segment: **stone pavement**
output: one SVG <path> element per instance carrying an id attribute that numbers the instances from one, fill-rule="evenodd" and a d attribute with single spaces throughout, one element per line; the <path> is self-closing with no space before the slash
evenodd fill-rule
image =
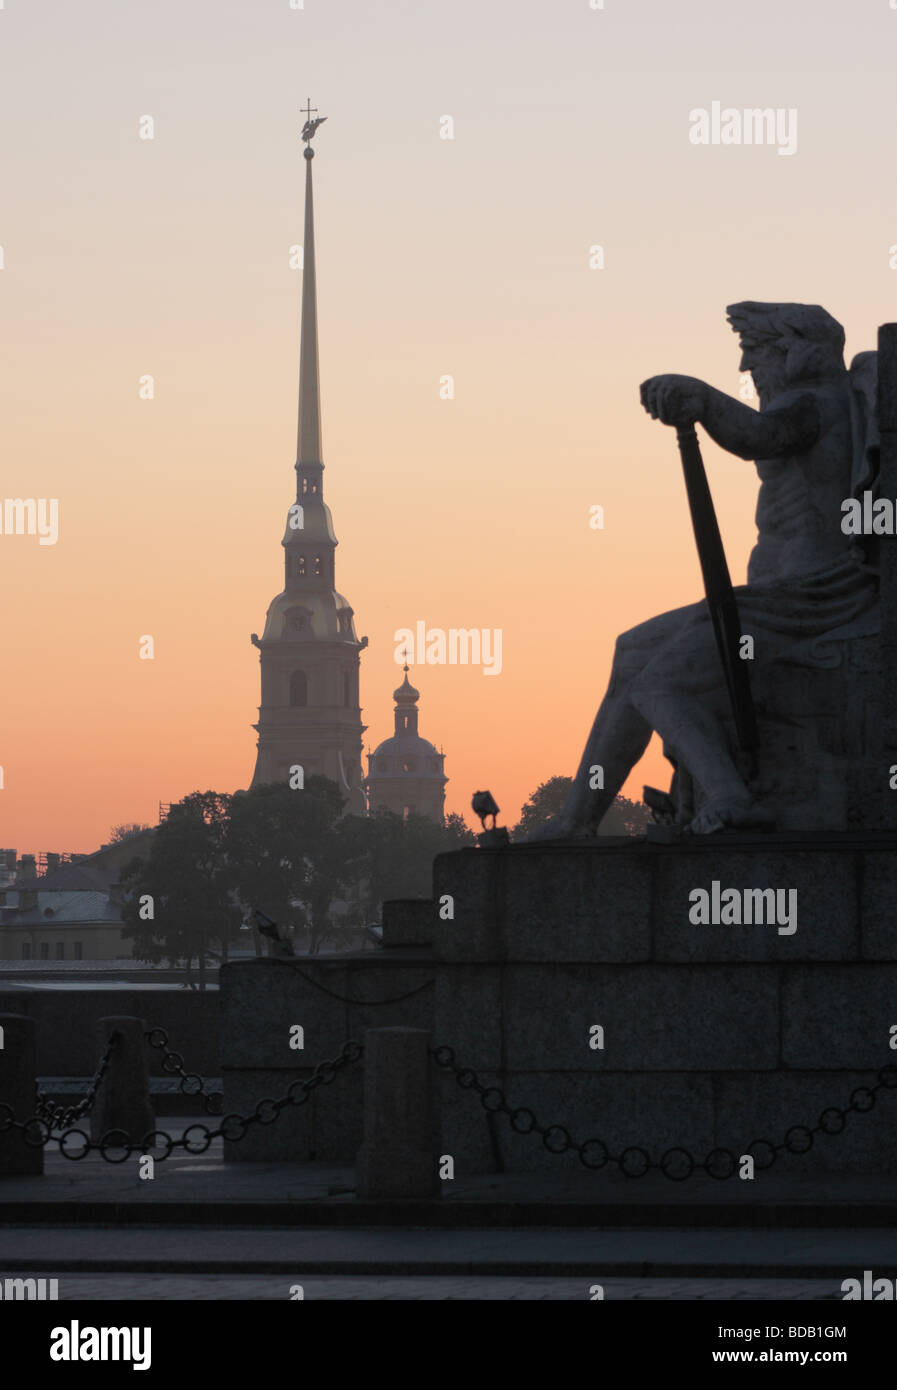
<path id="1" fill-rule="evenodd" d="M 813 1179 L 771 1169 L 751 1183 L 715 1182 L 705 1177 L 674 1185 L 655 1174 L 634 1182 L 613 1171 L 593 1173 L 563 1159 L 556 1173 L 461 1174 L 430 1202 L 358 1201 L 351 1166 L 320 1163 L 224 1164 L 220 1139 L 203 1154 L 177 1153 L 156 1164 L 153 1179 L 140 1180 L 135 1156 L 112 1166 L 93 1154 L 76 1163 L 63 1158 L 54 1144 L 47 1147 L 45 1175 L 0 1180 L 0 1277 L 57 1277 L 62 1300 L 289 1300 L 291 1287 L 301 1283 L 306 1300 L 589 1300 L 591 1286 L 601 1283 L 607 1300 L 840 1300 L 842 1281 L 866 1269 L 897 1278 L 897 1181 L 893 1175 L 854 1177 L 821 1174 Z M 178 1117 L 160 1123 L 175 1136 L 197 1119 Z"/>
<path id="2" fill-rule="evenodd" d="M 62 1158 L 55 1143 L 46 1146 L 44 1175 L 0 1179 L 0 1223 L 53 1220 L 242 1223 L 277 1225 L 296 1223 L 337 1225 L 414 1223 L 451 1226 L 483 1224 L 519 1225 L 682 1226 L 897 1226 L 897 1174 L 854 1176 L 821 1173 L 813 1178 L 789 1173 L 777 1165 L 749 1182 L 716 1180 L 697 1174 L 684 1183 L 672 1183 L 655 1173 L 634 1181 L 611 1169 L 590 1173 L 569 1155 L 560 1156 L 554 1172 L 467 1174 L 460 1170 L 434 1202 L 359 1202 L 355 1196 L 355 1174 L 351 1165 L 327 1163 L 224 1163 L 220 1138 L 205 1153 L 192 1155 L 176 1150 L 168 1160 L 156 1163 L 153 1180 L 139 1179 L 135 1154 L 121 1164 L 108 1164 L 93 1152 L 80 1162 Z M 211 1118 L 170 1117 L 156 1122 L 176 1138 L 192 1125 L 219 1123 Z"/>
<path id="3" fill-rule="evenodd" d="M 583 1279 L 544 1278 L 420 1277 L 314 1277 L 302 1281 L 304 1301 L 590 1301 L 591 1285 Z M 294 1283 L 282 1276 L 173 1276 L 169 1275 L 115 1276 L 64 1275 L 59 1282 L 59 1301 L 95 1300 L 160 1301 L 289 1301 Z M 840 1285 L 830 1280 L 782 1280 L 610 1279 L 603 1283 L 605 1300 L 704 1301 L 760 1300 L 773 1302 L 841 1299 Z"/>
<path id="4" fill-rule="evenodd" d="M 727 1229 L 619 1228 L 605 1230 L 541 1227 L 523 1229 L 394 1227 L 305 1228 L 300 1226 L 248 1228 L 126 1226 L 116 1229 L 19 1225 L 2 1229 L 2 1275 L 23 1272 L 60 1277 L 64 1274 L 272 1274 L 302 1283 L 306 1277 L 328 1275 L 578 1278 L 599 1283 L 610 1277 L 785 1279 L 826 1279 L 838 1282 L 868 1266 L 890 1276 L 897 1261 L 897 1241 L 892 1230 Z"/>

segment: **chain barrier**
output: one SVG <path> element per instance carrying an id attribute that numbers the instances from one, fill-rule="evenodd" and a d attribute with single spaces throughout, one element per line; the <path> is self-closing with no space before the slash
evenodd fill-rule
<path id="1" fill-rule="evenodd" d="M 113 1050 L 122 1034 L 115 1028 L 110 1033 L 93 1077 L 83 1098 L 74 1105 L 66 1107 L 60 1104 L 51 1102 L 45 1093 L 36 1088 L 35 1118 L 49 1125 L 50 1129 L 66 1129 L 89 1113 L 95 1101 L 98 1087 L 107 1069 Z"/>
<path id="2" fill-rule="evenodd" d="M 822 1111 L 815 1127 L 791 1126 L 778 1146 L 765 1139 L 756 1139 L 737 1155 L 727 1149 L 715 1148 L 702 1160 L 696 1158 L 684 1147 L 668 1149 L 659 1161 L 653 1161 L 647 1151 L 639 1147 L 630 1147 L 615 1155 L 601 1139 L 590 1138 L 578 1145 L 562 1125 L 541 1126 L 530 1109 L 509 1107 L 501 1088 L 482 1086 L 475 1070 L 458 1066 L 452 1047 L 440 1046 L 430 1050 L 430 1054 L 441 1069 L 451 1071 L 462 1090 L 476 1090 L 486 1112 L 506 1114 L 515 1133 L 539 1135 L 545 1148 L 554 1155 L 574 1151 L 584 1167 L 596 1171 L 615 1163 L 627 1178 L 641 1178 L 654 1169 L 671 1181 L 686 1181 L 696 1170 L 705 1172 L 713 1179 L 724 1180 L 736 1175 L 741 1155 L 752 1156 L 756 1170 L 762 1171 L 771 1167 L 781 1153 L 804 1154 L 811 1149 L 817 1134 L 838 1135 L 844 1130 L 851 1113 L 866 1113 L 874 1108 L 878 1092 L 897 1090 L 897 1065 L 887 1065 L 880 1068 L 875 1086 L 855 1088 L 846 1109 L 828 1107 Z"/>
<path id="3" fill-rule="evenodd" d="M 64 1133 L 55 1134 L 47 1120 L 37 1114 L 24 1121 L 16 1120 L 12 1107 L 0 1102 L 0 1134 L 13 1130 L 20 1131 L 25 1144 L 30 1147 L 44 1147 L 52 1141 L 58 1143 L 60 1154 L 73 1161 L 81 1160 L 91 1151 L 98 1152 L 105 1161 L 116 1164 L 124 1162 L 135 1152 L 162 1161 L 179 1147 L 192 1155 L 204 1154 L 214 1139 L 222 1137 L 229 1142 L 237 1142 L 244 1138 L 251 1124 L 270 1124 L 277 1120 L 282 1110 L 289 1106 L 302 1107 L 319 1086 L 331 1084 L 344 1068 L 359 1061 L 364 1053 L 363 1045 L 350 1039 L 343 1046 L 337 1058 L 319 1063 L 308 1078 L 292 1082 L 283 1096 L 277 1099 L 262 1098 L 250 1116 L 226 1115 L 218 1128 L 211 1130 L 203 1124 L 190 1125 L 177 1140 L 163 1130 L 149 1131 L 138 1144 L 121 1130 L 110 1130 L 95 1144 L 85 1131 L 77 1128 L 66 1128 Z"/>
<path id="4" fill-rule="evenodd" d="M 806 1154 L 819 1134 L 834 1136 L 843 1132 L 852 1113 L 866 1114 L 876 1106 L 878 1093 L 897 1090 L 897 1065 L 882 1066 L 875 1085 L 855 1088 L 846 1107 L 826 1106 L 814 1127 L 799 1125 L 790 1127 L 779 1145 L 762 1138 L 753 1141 L 737 1155 L 728 1149 L 716 1148 L 700 1160 L 684 1147 L 669 1148 L 657 1162 L 645 1149 L 633 1145 L 616 1154 L 598 1137 L 576 1143 L 563 1125 L 540 1125 L 532 1109 L 510 1106 L 500 1087 L 482 1085 L 475 1070 L 458 1065 L 453 1048 L 443 1045 L 429 1050 L 437 1066 L 453 1073 L 460 1089 L 476 1091 L 486 1112 L 507 1115 L 514 1133 L 540 1135 L 544 1147 L 554 1155 L 574 1151 L 585 1168 L 596 1171 L 614 1163 L 627 1178 L 642 1178 L 653 1169 L 671 1181 L 685 1181 L 698 1170 L 717 1180 L 726 1180 L 737 1173 L 740 1156 L 751 1156 L 758 1171 L 770 1169 L 781 1153 Z M 214 1139 L 222 1137 L 229 1142 L 242 1141 L 252 1124 L 271 1125 L 288 1106 L 302 1107 L 317 1087 L 331 1084 L 343 1069 L 361 1060 L 364 1045 L 348 1039 L 337 1058 L 319 1063 L 308 1078 L 292 1082 L 281 1098 L 261 1098 L 251 1115 L 228 1114 L 213 1131 L 203 1124 L 190 1125 L 177 1140 L 161 1129 L 148 1132 L 138 1144 L 120 1130 L 110 1130 L 95 1144 L 84 1130 L 70 1126 L 89 1112 L 119 1035 L 112 1032 L 85 1097 L 73 1107 L 54 1106 L 38 1091 L 35 1115 L 20 1122 L 9 1105 L 0 1102 L 0 1134 L 17 1129 L 28 1147 L 44 1147 L 53 1140 L 64 1157 L 77 1162 L 93 1150 L 109 1163 L 123 1163 L 136 1151 L 164 1161 L 177 1147 L 195 1155 L 205 1153 Z M 183 1058 L 168 1049 L 166 1031 L 153 1028 L 144 1035 L 151 1046 L 163 1051 L 163 1070 L 181 1076 L 181 1091 L 188 1095 L 202 1094 L 207 1105 L 222 1096 L 220 1092 L 204 1092 L 202 1079 L 183 1070 Z"/>
<path id="5" fill-rule="evenodd" d="M 221 1115 L 223 1108 L 223 1093 L 219 1091 L 206 1092 L 204 1080 L 197 1074 L 185 1071 L 183 1055 L 169 1049 L 167 1031 L 160 1027 L 145 1031 L 144 1038 L 150 1047 L 162 1053 L 162 1068 L 167 1074 L 180 1076 L 179 1089 L 183 1095 L 193 1097 L 202 1097 L 204 1113 L 208 1115 Z"/>

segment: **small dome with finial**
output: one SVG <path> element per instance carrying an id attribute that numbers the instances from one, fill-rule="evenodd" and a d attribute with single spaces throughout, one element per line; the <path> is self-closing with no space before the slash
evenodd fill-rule
<path id="1" fill-rule="evenodd" d="M 369 794 L 371 811 L 389 810 L 400 816 L 412 812 L 425 815 L 442 822 L 444 813 L 444 787 L 447 780 L 444 771 L 444 754 L 419 734 L 419 693 L 408 680 L 409 667 L 405 659 L 403 682 L 394 693 L 394 735 L 379 744 L 369 757 L 369 772 L 364 784 Z"/>
<path id="2" fill-rule="evenodd" d="M 408 679 L 408 674 L 409 668 L 406 662 L 403 668 L 404 673 L 404 679 L 402 684 L 393 693 L 393 697 L 396 704 L 402 706 L 410 706 L 416 704 L 420 697 L 420 693 L 410 683 Z"/>

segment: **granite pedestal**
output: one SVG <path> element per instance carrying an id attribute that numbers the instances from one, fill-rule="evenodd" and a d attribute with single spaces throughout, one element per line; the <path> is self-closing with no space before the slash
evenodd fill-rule
<path id="1" fill-rule="evenodd" d="M 847 1106 L 854 1089 L 874 1083 L 879 1069 L 895 1061 L 890 1030 L 897 1021 L 897 861 L 892 834 L 726 837 L 669 845 L 627 840 L 458 851 L 435 861 L 433 899 L 384 909 L 384 945 L 380 951 L 316 962 L 252 961 L 222 969 L 223 1073 L 227 1110 L 247 1113 L 261 1096 L 275 1096 L 370 1025 L 426 1028 L 486 1085 L 500 1086 L 512 1106 L 533 1110 L 541 1124 L 562 1124 L 576 1141 L 599 1137 L 615 1151 L 638 1145 L 655 1159 L 678 1145 L 701 1157 L 718 1146 L 740 1154 L 758 1138 L 779 1144 L 792 1125 L 815 1125 L 823 1109 Z M 309 1104 L 227 1146 L 233 1159 L 322 1158 L 351 1161 L 362 1140 L 361 1063 L 315 1091 Z M 458 1173 L 576 1166 L 575 1154 L 549 1154 L 535 1136 L 515 1134 L 504 1116 L 489 1117 L 473 1092 L 441 1073 L 442 1152 L 453 1155 Z M 851 1114 L 841 1134 L 818 1136 L 809 1153 L 781 1155 L 778 1172 L 897 1172 L 897 1097 L 882 1091 L 871 1114 Z M 722 889 L 780 889 L 796 906 L 795 931 L 785 934 L 777 923 L 703 925 L 692 921 L 694 889 L 710 891 L 714 879 Z M 289 1051 L 291 1023 L 305 1027 L 305 1052 Z M 393 921 L 402 945 L 390 944 Z"/>

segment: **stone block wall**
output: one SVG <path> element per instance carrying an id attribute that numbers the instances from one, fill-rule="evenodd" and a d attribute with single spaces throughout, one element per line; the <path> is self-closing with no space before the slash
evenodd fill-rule
<path id="1" fill-rule="evenodd" d="M 462 850 L 435 861 L 433 900 L 387 905 L 382 951 L 320 962 L 252 961 L 222 969 L 222 1058 L 227 1110 L 245 1111 L 262 1095 L 275 1097 L 367 1027 L 397 1025 L 430 1029 L 434 1044 L 450 1044 L 460 1065 L 475 1068 L 483 1084 L 500 1086 L 511 1105 L 533 1110 L 541 1123 L 564 1125 L 576 1141 L 599 1137 L 617 1151 L 637 1145 L 657 1159 L 670 1147 L 686 1147 L 699 1158 L 720 1145 L 739 1153 L 758 1138 L 779 1144 L 793 1125 L 815 1125 L 823 1108 L 847 1105 L 852 1092 L 897 1058 L 890 1048 L 890 1028 L 897 1023 L 897 923 L 893 916 L 897 863 L 887 835 L 848 841 L 842 836 L 810 843 L 797 837 L 721 837 L 691 846 L 613 841 L 587 846 L 524 846 L 501 850 Z M 233 1159 L 312 1157 L 352 1161 L 361 1141 L 361 1079 L 358 1067 L 316 1092 L 311 1103 L 228 1148 Z M 440 1074 L 443 1145 L 459 1173 L 578 1166 L 575 1155 L 551 1155 L 534 1136 L 514 1134 L 504 1116 L 488 1117 L 474 1090 L 461 1090 L 452 1076 Z M 841 1136 L 819 1136 L 809 1154 L 782 1156 L 775 1167 L 805 1173 L 897 1171 L 897 1095 L 884 1094 L 870 1115 L 851 1115 Z M 778 924 L 700 925 L 690 921 L 693 889 L 710 890 L 714 879 L 724 888 L 774 888 L 796 893 L 796 931 L 781 935 Z M 305 1026 L 305 1050 L 297 1055 L 288 1047 L 288 1024 Z M 595 1026 L 603 1028 L 603 1047 L 590 1046 Z"/>
<path id="2" fill-rule="evenodd" d="M 437 860 L 434 895 L 452 898 L 453 920 L 433 919 L 434 956 L 449 967 L 437 986 L 435 1032 L 454 1047 L 459 1062 L 482 1071 L 482 1083 L 502 1087 L 511 1105 L 533 1109 L 541 1124 L 562 1124 L 577 1141 L 596 1136 L 617 1150 L 638 1145 L 658 1160 L 666 1148 L 684 1146 L 700 1157 L 719 1145 L 740 1153 L 756 1138 L 779 1143 L 792 1125 L 815 1125 L 823 1108 L 847 1105 L 853 1089 L 875 1082 L 878 1069 L 897 1060 L 890 1048 L 890 1027 L 897 1023 L 897 920 L 892 916 L 897 860 L 887 836 L 808 842 L 797 837 L 767 837 L 754 844 L 732 836 L 692 846 L 618 842 L 595 846 L 524 846 L 505 851 L 463 851 Z M 509 1170 L 577 1165 L 576 1155 L 551 1156 L 536 1138 L 514 1134 L 504 1117 L 489 1122 L 476 1098 L 443 1081 L 443 1141 L 460 1166 L 491 1167 L 496 1154 Z M 851 1116 L 841 1136 L 818 1136 L 809 1154 L 781 1156 L 776 1168 L 802 1172 L 897 1171 L 897 1096 L 883 1095 L 872 1114 Z M 773 888 L 796 892 L 796 931 L 781 935 L 777 925 L 698 925 L 690 920 L 692 889 L 710 890 L 714 879 L 724 888 Z M 603 1048 L 590 1047 L 593 1026 L 604 1028 Z M 476 1001 L 467 1009 L 458 1005 L 461 995 Z"/>
<path id="3" fill-rule="evenodd" d="M 370 952 L 325 960 L 263 958 L 224 965 L 221 970 L 221 1050 L 225 1113 L 251 1114 L 260 1098 L 279 1099 L 294 1080 L 308 1078 L 319 1063 L 337 1058 L 346 1040 L 363 1041 L 366 1028 L 395 1026 L 431 1028 L 434 979 L 432 964 L 404 947 L 393 962 L 391 952 Z M 353 1161 L 362 1139 L 362 1063 L 341 1070 L 332 1083 L 314 1090 L 305 1106 L 284 1108 L 275 1124 L 251 1126 L 243 1141 L 224 1144 L 228 1162 L 285 1160 Z M 290 1047 L 291 1029 L 298 1024 L 303 1030 L 301 1050 Z"/>

